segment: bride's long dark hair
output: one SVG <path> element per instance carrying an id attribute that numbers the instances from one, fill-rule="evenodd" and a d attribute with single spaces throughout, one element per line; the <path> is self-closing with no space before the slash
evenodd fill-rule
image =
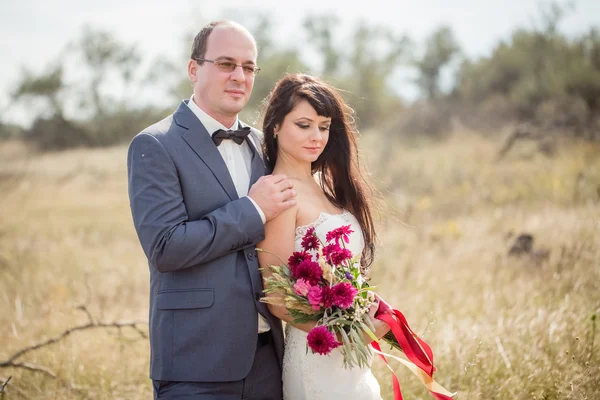
<path id="1" fill-rule="evenodd" d="M 332 86 L 315 77 L 303 74 L 290 74 L 279 80 L 263 104 L 264 114 L 263 125 L 264 141 L 263 148 L 266 160 L 272 170 L 276 164 L 278 153 L 277 141 L 274 137 L 274 128 L 281 124 L 299 101 L 306 100 L 315 110 L 319 116 L 331 118 L 330 132 L 328 142 L 323 152 L 312 165 L 312 174 L 318 173 L 320 184 L 325 194 L 332 203 L 351 212 L 357 219 L 362 230 L 365 244 L 361 258 L 362 267 L 368 267 L 373 263 L 376 235 L 372 215 L 371 197 L 373 190 L 366 180 L 360 167 L 356 138 L 357 132 L 353 115 L 355 111 L 346 104 L 339 92 Z"/>

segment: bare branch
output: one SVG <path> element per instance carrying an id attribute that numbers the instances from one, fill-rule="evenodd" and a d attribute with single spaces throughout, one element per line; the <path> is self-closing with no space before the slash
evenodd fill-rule
<path id="1" fill-rule="evenodd" d="M 3 382 L 0 386 L 0 393 L 2 393 L 7 385 L 10 381 L 12 377 L 13 376 L 9 376 L 6 381 Z"/>
<path id="2" fill-rule="evenodd" d="M 45 375 L 51 378 L 56 379 L 57 377 L 55 373 L 51 370 L 47 368 L 33 364 L 29 363 L 12 362 L 8 365 L 5 366 L 9 367 L 25 369 L 30 371 L 43 373 Z"/>
<path id="3" fill-rule="evenodd" d="M 496 161 L 500 161 L 513 146 L 517 141 L 525 139 L 538 140 L 542 137 L 539 133 L 534 133 L 532 127 L 517 127 L 510 136 L 509 135 L 500 151 L 497 156 Z"/>
<path id="4" fill-rule="evenodd" d="M 51 338 L 39 343 L 25 347 L 15 353 L 5 361 L 0 361 L 0 368 L 5 368 L 10 367 L 21 368 L 44 373 L 56 379 L 56 375 L 51 371 L 46 368 L 24 363 L 20 363 L 14 362 L 19 358 L 30 352 L 50 345 L 60 341 L 68 336 L 73 332 L 101 328 L 116 328 L 120 329 L 124 327 L 130 327 L 136 331 L 141 337 L 145 338 L 149 337 L 137 325 L 145 325 L 145 322 L 137 321 L 128 322 L 124 321 L 108 323 L 99 322 L 99 323 L 92 321 L 86 324 L 67 329 L 55 337 Z M 83 305 L 83 309 L 86 313 L 91 318 L 88 310 Z"/>
<path id="5" fill-rule="evenodd" d="M 140 336 L 145 339 L 149 339 L 148 335 L 136 325 L 133 325 L 132 328 L 136 331 L 137 331 Z"/>
<path id="6" fill-rule="evenodd" d="M 76 307 L 75 308 L 82 311 L 86 314 L 88 318 L 90 323 L 94 324 L 95 322 L 95 321 L 85 304 L 81 304 Z"/>

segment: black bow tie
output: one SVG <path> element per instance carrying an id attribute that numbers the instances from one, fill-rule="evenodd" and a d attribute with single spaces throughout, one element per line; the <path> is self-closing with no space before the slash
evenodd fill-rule
<path id="1" fill-rule="evenodd" d="M 227 130 L 219 129 L 213 133 L 212 138 L 216 146 L 219 146 L 223 140 L 228 139 L 232 140 L 239 145 L 244 141 L 251 131 L 251 127 L 244 127 L 237 130 Z"/>

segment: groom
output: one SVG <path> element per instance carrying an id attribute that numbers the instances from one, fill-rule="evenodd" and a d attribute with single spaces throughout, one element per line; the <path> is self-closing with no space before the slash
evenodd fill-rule
<path id="1" fill-rule="evenodd" d="M 150 267 L 150 374 L 156 399 L 281 399 L 281 366 L 283 354 L 283 338 L 281 322 L 260 301 L 263 289 L 254 245 L 264 239 L 264 223 L 295 204 L 295 192 L 290 181 L 283 175 L 267 175 L 260 150 L 261 133 L 240 122 L 237 116 L 247 103 L 258 71 L 256 41 L 245 28 L 231 21 L 217 21 L 203 27 L 194 40 L 187 72 L 194 88 L 191 100 L 184 100 L 174 114 L 142 131 L 131 141 L 127 160 L 130 204 L 135 227 Z"/>

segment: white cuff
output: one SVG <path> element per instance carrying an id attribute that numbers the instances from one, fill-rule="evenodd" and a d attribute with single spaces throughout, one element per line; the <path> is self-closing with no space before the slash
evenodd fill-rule
<path id="1" fill-rule="evenodd" d="M 258 205 L 251 197 L 247 196 L 246 196 L 253 204 L 257 210 L 260 216 L 263 223 L 264 225 L 266 222 L 266 218 L 264 213 Z"/>

